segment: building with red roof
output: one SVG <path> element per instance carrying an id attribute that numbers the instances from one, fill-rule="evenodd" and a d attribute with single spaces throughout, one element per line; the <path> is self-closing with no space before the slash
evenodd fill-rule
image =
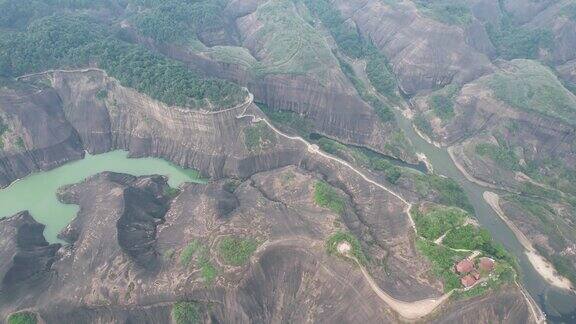
<path id="1" fill-rule="evenodd" d="M 461 278 L 461 282 L 464 287 L 468 288 L 473 286 L 478 281 L 474 276 L 469 274 Z"/>
<path id="2" fill-rule="evenodd" d="M 474 269 L 474 263 L 471 261 L 467 259 L 464 259 L 457 263 L 455 267 L 456 272 L 460 274 L 466 274 L 470 272 Z"/>
<path id="3" fill-rule="evenodd" d="M 493 259 L 486 257 L 481 257 L 478 264 L 479 269 L 484 272 L 490 272 L 494 269 L 495 263 Z"/>

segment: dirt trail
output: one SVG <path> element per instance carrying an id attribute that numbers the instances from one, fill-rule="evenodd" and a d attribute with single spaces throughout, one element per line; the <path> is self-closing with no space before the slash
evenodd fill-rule
<path id="1" fill-rule="evenodd" d="M 569 280 L 566 278 L 558 274 L 552 264 L 539 254 L 530 241 L 513 222 L 509 220 L 499 205 L 499 196 L 495 193 L 486 191 L 483 195 L 486 202 L 494 209 L 497 214 L 513 232 L 518 240 L 525 249 L 525 254 L 527 255 L 528 259 L 535 269 L 547 282 L 556 287 L 569 290 L 573 288 Z"/>
<path id="2" fill-rule="evenodd" d="M 382 290 L 366 270 L 357 261 L 365 278 L 373 290 L 381 300 L 404 318 L 408 320 L 414 320 L 422 318 L 430 314 L 447 300 L 451 296 L 452 292 L 443 295 L 437 298 L 424 299 L 419 301 L 409 302 L 401 301 L 394 298 Z M 263 122 L 280 136 L 303 143 L 307 148 L 310 153 L 319 155 L 325 158 L 336 162 L 348 168 L 354 172 L 367 182 L 389 193 L 398 199 L 406 205 L 405 211 L 413 227 L 416 232 L 415 224 L 410 213 L 410 209 L 412 208 L 412 204 L 393 191 L 381 184 L 371 179 L 346 161 L 322 152 L 317 145 L 312 144 L 308 142 L 300 136 L 290 136 L 280 131 L 266 119 L 250 114 L 246 114 L 247 107 L 241 114 L 237 116 L 238 119 L 247 118 L 252 118 L 251 122 L 256 123 Z M 343 251 L 347 249 L 343 247 Z"/>

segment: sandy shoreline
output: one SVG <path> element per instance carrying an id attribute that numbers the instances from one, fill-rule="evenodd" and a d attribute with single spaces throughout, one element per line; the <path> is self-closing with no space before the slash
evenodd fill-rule
<path id="1" fill-rule="evenodd" d="M 571 282 L 566 278 L 558 274 L 552 264 L 538 253 L 529 240 L 518 228 L 513 222 L 509 220 L 500 207 L 499 202 L 499 196 L 495 193 L 486 191 L 483 195 L 485 200 L 494 210 L 497 214 L 513 232 L 521 244 L 525 249 L 525 253 L 527 256 L 529 261 L 535 269 L 547 282 L 556 287 L 568 290 L 573 289 Z"/>

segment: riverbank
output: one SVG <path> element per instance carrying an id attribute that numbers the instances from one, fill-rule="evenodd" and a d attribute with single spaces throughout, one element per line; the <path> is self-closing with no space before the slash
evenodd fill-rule
<path id="1" fill-rule="evenodd" d="M 561 289 L 570 290 L 574 289 L 571 282 L 566 278 L 558 274 L 552 264 L 538 253 L 530 241 L 511 220 L 509 220 L 499 205 L 499 197 L 496 193 L 485 191 L 483 196 L 485 200 L 494 210 L 498 216 L 502 219 L 515 235 L 518 240 L 525 249 L 525 253 L 529 261 L 537 272 L 549 283 L 554 286 Z"/>

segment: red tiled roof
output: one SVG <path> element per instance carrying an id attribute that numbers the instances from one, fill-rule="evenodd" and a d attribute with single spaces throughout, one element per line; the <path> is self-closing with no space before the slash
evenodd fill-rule
<path id="1" fill-rule="evenodd" d="M 486 257 L 482 257 L 484 258 L 480 258 L 479 262 L 479 266 L 480 270 L 488 272 L 492 271 L 494 268 L 494 260 L 491 259 Z"/>
<path id="2" fill-rule="evenodd" d="M 468 273 L 474 269 L 474 265 L 473 262 L 467 259 L 464 259 L 457 263 L 455 268 L 457 272 L 461 274 L 465 274 Z"/>
<path id="3" fill-rule="evenodd" d="M 478 281 L 471 275 L 467 275 L 463 277 L 462 276 L 461 281 L 462 285 L 467 288 L 472 286 Z"/>

